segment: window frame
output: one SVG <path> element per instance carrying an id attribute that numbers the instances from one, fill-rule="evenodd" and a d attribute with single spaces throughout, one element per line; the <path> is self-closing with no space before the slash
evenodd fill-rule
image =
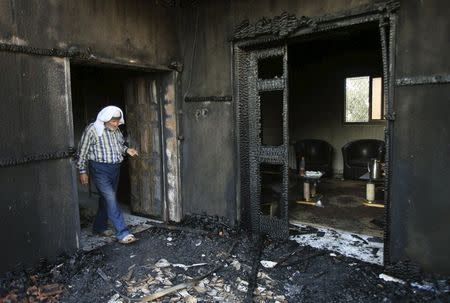
<path id="1" fill-rule="evenodd" d="M 353 76 L 346 76 L 344 79 L 344 85 L 343 83 L 344 91 L 344 100 L 343 115 L 342 117 L 344 125 L 384 125 L 386 120 L 385 117 L 385 107 L 384 92 L 383 77 L 380 75 L 355 75 Z M 369 121 L 365 122 L 347 122 L 346 117 L 347 99 L 346 80 L 349 78 L 356 78 L 359 77 L 369 77 L 369 108 L 368 112 L 369 116 Z M 382 119 L 372 119 L 372 95 L 373 87 L 372 83 L 374 78 L 381 78 L 381 115 Z"/>

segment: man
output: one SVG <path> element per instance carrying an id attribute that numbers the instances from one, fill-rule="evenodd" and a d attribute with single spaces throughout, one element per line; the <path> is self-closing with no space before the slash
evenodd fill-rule
<path id="1" fill-rule="evenodd" d="M 119 206 L 116 193 L 118 184 L 120 169 L 120 164 L 123 160 L 124 155 L 127 154 L 133 157 L 138 155 L 137 150 L 124 146 L 124 138 L 118 126 L 125 123 L 122 110 L 115 106 L 107 106 L 100 111 L 95 122 L 86 127 L 79 144 L 77 165 L 79 172 L 80 181 L 82 185 L 87 185 L 89 180 L 88 173 L 89 166 L 89 174 L 100 195 L 98 209 L 93 226 L 94 233 L 105 235 L 111 235 L 111 231 L 107 229 L 107 223 L 108 219 L 111 221 L 116 231 L 116 237 L 119 242 L 123 244 L 128 244 L 137 240 L 128 230 L 123 218 L 122 212 Z"/>

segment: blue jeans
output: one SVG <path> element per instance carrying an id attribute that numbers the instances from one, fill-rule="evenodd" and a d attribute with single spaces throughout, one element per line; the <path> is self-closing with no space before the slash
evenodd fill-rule
<path id="1" fill-rule="evenodd" d="M 117 239 L 121 240 L 130 233 L 124 221 L 122 212 L 119 206 L 116 193 L 119 179 L 120 169 L 120 163 L 117 164 L 101 163 L 93 161 L 89 161 L 89 171 L 91 179 L 95 185 L 100 195 L 96 217 L 94 221 L 93 230 L 95 232 L 100 233 L 106 230 L 108 219 L 111 221 L 116 231 L 116 235 Z"/>

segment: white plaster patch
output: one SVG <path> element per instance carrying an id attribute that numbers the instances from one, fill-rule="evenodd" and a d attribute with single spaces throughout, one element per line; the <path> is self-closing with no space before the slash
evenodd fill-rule
<path id="1" fill-rule="evenodd" d="M 380 241 L 375 242 L 371 240 L 375 237 L 363 235 L 327 228 L 314 226 L 318 231 L 316 232 L 290 236 L 290 239 L 295 241 L 300 244 L 310 246 L 315 248 L 338 252 L 343 255 L 357 259 L 366 262 L 381 265 L 383 265 L 383 252 L 384 244 Z M 303 228 L 307 228 L 308 225 L 293 223 L 293 225 Z"/>
<path id="2" fill-rule="evenodd" d="M 19 45 L 24 46 L 28 45 L 28 42 L 16 36 L 12 36 L 12 38 L 8 40 L 5 40 L 1 39 L 0 41 L 4 43 L 9 43 L 15 45 Z"/>
<path id="3" fill-rule="evenodd" d="M 68 48 L 68 44 L 65 42 L 58 42 L 58 44 L 57 44 L 59 48 L 64 49 Z"/>

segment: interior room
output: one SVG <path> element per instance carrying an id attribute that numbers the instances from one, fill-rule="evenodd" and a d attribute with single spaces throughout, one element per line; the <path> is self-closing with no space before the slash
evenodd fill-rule
<path id="1" fill-rule="evenodd" d="M 383 69 L 379 25 L 374 23 L 347 28 L 322 34 L 316 34 L 290 44 L 288 51 L 288 70 L 289 180 L 289 216 L 291 221 L 333 228 L 354 233 L 383 237 L 384 225 L 384 181 L 383 172 L 385 153 L 384 133 L 386 124 L 383 118 L 384 106 L 382 84 Z M 261 122 L 261 141 L 263 145 L 279 146 L 283 141 L 283 90 L 260 93 Z M 277 216 L 277 206 L 270 201 L 279 201 L 282 193 L 282 166 L 265 164 L 261 167 L 262 189 L 262 213 Z M 258 61 L 258 79 L 276 79 L 283 75 L 282 56 Z"/>
<path id="2" fill-rule="evenodd" d="M 290 192 L 290 219 L 298 221 L 326 226 L 357 233 L 382 236 L 384 224 L 384 182 L 381 170 L 385 152 L 384 139 L 385 122 L 383 119 L 382 58 L 379 28 L 377 24 L 369 24 L 329 33 L 324 36 L 290 45 L 289 53 L 289 137 L 291 145 L 291 154 L 295 152 L 295 163 L 291 163 L 292 181 L 294 187 Z M 321 177 L 304 178 L 305 171 L 324 173 Z M 372 176 L 368 173 L 371 168 Z"/>
<path id="3" fill-rule="evenodd" d="M 127 118 L 132 118 L 127 116 L 126 87 L 130 80 L 140 74 L 139 72 L 120 69 L 72 64 L 71 69 L 72 109 L 73 114 L 74 138 L 75 146 L 78 147 L 81 137 L 86 126 L 94 122 L 99 111 L 104 107 L 110 105 L 114 105 L 119 107 L 124 111 L 125 119 L 125 124 L 119 127 L 126 141 L 130 141 L 127 130 L 127 126 L 134 123 Z M 83 186 L 78 181 L 78 194 L 81 234 L 81 245 L 83 249 L 90 250 L 113 240 L 113 237 L 108 238 L 99 236 L 92 233 L 92 225 L 97 209 L 99 196 L 94 184 L 90 182 L 88 186 Z M 121 165 L 121 169 L 117 193 L 124 215 L 127 225 L 132 226 L 134 231 L 145 229 L 147 225 L 148 219 L 140 216 L 133 215 L 131 206 L 130 165 L 130 160 L 126 156 Z"/>

